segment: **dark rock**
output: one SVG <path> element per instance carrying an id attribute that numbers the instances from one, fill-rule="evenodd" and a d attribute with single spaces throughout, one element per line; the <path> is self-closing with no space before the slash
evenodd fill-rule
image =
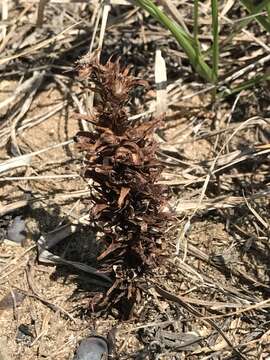
<path id="1" fill-rule="evenodd" d="M 92 336 L 81 341 L 80 345 L 77 349 L 75 356 L 72 360 L 106 360 L 108 355 L 108 345 L 106 339 L 98 336 Z"/>
<path id="2" fill-rule="evenodd" d="M 23 343 L 28 346 L 31 344 L 34 338 L 34 336 L 30 329 L 31 325 L 24 324 L 20 324 L 17 331 L 16 340 L 17 343 Z"/>
<path id="3" fill-rule="evenodd" d="M 12 222 L 8 227 L 7 232 L 7 239 L 15 242 L 19 244 L 21 244 L 26 238 L 26 229 L 24 220 L 20 217 L 22 216 L 16 216 Z"/>

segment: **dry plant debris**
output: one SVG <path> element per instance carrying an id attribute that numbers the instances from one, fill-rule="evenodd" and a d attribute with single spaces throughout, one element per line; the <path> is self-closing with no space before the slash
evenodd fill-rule
<path id="1" fill-rule="evenodd" d="M 92 228 L 103 233 L 101 241 L 104 245 L 104 249 L 98 257 L 101 271 L 112 273 L 116 280 L 101 303 L 110 305 L 124 303 L 127 308 L 120 313 L 127 315 L 138 297 L 138 290 L 133 284 L 133 279 L 157 266 L 161 258 L 163 234 L 168 216 L 164 211 L 165 199 L 163 186 L 157 184 L 163 167 L 157 157 L 156 153 L 158 146 L 153 137 L 154 130 L 161 125 L 161 118 L 142 122 L 138 120 L 131 122 L 128 118 L 126 107 L 132 90 L 139 85 L 147 86 L 146 81 L 140 80 L 130 75 L 129 67 L 122 70 L 119 59 L 113 62 L 110 58 L 104 66 L 98 60 L 98 56 L 94 54 L 83 57 L 78 64 L 79 75 L 94 85 L 93 89 L 98 96 L 98 102 L 91 116 L 82 117 L 94 124 L 94 131 L 81 131 L 75 136 L 78 147 L 86 153 L 85 159 L 84 178 L 92 180 L 90 187 L 91 195 L 90 223 Z"/>

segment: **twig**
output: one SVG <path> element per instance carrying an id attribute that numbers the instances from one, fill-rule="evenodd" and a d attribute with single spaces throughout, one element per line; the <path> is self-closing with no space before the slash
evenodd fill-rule
<path id="1" fill-rule="evenodd" d="M 26 275 L 28 284 L 33 294 L 25 293 L 27 295 L 36 299 L 40 301 L 54 311 L 59 311 L 66 316 L 75 323 L 77 323 L 76 319 L 64 309 L 58 305 L 54 304 L 50 302 L 42 296 L 38 295 L 33 286 L 33 282 L 32 277 L 30 271 L 30 267 L 29 262 L 26 268 Z"/>
<path id="2" fill-rule="evenodd" d="M 57 35 L 50 38 L 42 41 L 16 54 L 9 56 L 0 59 L 0 65 L 2 65 L 10 61 L 30 54 L 38 50 L 47 46 L 53 42 L 64 39 L 64 34 L 65 34 L 69 31 L 83 22 L 84 21 L 80 21 L 76 23 L 69 26 L 58 34 Z"/>
<path id="3" fill-rule="evenodd" d="M 5 205 L 4 205 L 0 207 L 0 217 L 1 217 L 5 215 L 13 212 L 19 209 L 26 207 L 28 204 L 29 200 L 21 200 Z"/>
<path id="4" fill-rule="evenodd" d="M 204 318 L 202 314 L 194 308 L 187 304 L 185 302 L 175 295 L 168 292 L 157 285 L 155 285 L 155 289 L 159 295 L 160 295 L 170 301 L 176 302 L 184 308 L 189 312 L 196 317 L 197 317 L 204 323 L 212 326 L 222 337 L 226 342 L 231 349 L 242 359 L 247 360 L 246 356 L 241 353 L 232 343 L 224 332 L 218 327 L 214 321 L 208 318 Z"/>
<path id="5" fill-rule="evenodd" d="M 16 127 L 18 123 L 24 116 L 29 109 L 35 95 L 43 80 L 45 73 L 43 70 L 40 74 L 39 72 L 34 72 L 33 76 L 31 79 L 31 86 L 27 90 L 25 94 L 25 100 L 21 108 L 20 109 L 18 114 L 12 121 L 10 132 L 11 141 L 13 146 L 13 150 L 15 150 L 17 154 L 21 155 L 18 144 L 17 145 L 16 132 Z"/>
<path id="6" fill-rule="evenodd" d="M 74 143 L 73 139 L 58 144 L 52 145 L 46 148 L 38 150 L 34 152 L 16 157 L 6 161 L 0 164 L 0 173 L 8 171 L 12 169 L 24 166 L 26 166 L 30 165 L 33 156 L 36 156 L 48 151 Z"/>
<path id="7" fill-rule="evenodd" d="M 78 174 L 67 174 L 65 175 L 48 175 L 30 176 L 11 177 L 4 177 L 0 178 L 0 182 L 7 181 L 12 181 L 29 180 L 35 180 L 40 181 L 38 180 L 52 181 L 56 179 L 78 178 L 81 176 Z"/>
<path id="8" fill-rule="evenodd" d="M 39 0 L 38 9 L 37 19 L 36 24 L 37 27 L 41 27 L 43 24 L 43 20 L 45 7 L 46 5 L 50 0 Z"/>
<path id="9" fill-rule="evenodd" d="M 228 317 L 241 314 L 252 310 L 259 309 L 267 308 L 269 307 L 270 299 L 266 299 L 258 303 L 251 305 L 239 310 L 225 314 L 219 315 L 215 315 L 207 317 L 202 317 L 205 319 L 216 319 L 221 318 Z"/>

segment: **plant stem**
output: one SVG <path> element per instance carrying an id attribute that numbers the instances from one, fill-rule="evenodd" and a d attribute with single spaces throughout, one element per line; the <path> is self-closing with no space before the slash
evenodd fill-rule
<path id="1" fill-rule="evenodd" d="M 219 31 L 218 10 L 218 0 L 211 0 L 212 20 L 212 33 L 213 37 L 212 58 L 212 64 L 213 62 L 212 69 L 212 82 L 215 83 L 218 81 L 218 75 L 219 55 Z"/>
<path id="2" fill-rule="evenodd" d="M 222 91 L 218 96 L 222 98 L 225 98 L 229 96 L 233 95 L 249 88 L 263 81 L 269 81 L 270 79 L 270 74 L 259 74 L 261 75 L 257 75 L 246 81 L 245 81 L 240 84 L 236 86 L 231 89 L 228 89 L 228 91 Z"/>
<path id="3" fill-rule="evenodd" d="M 144 9 L 171 32 L 179 44 L 183 49 L 188 57 L 191 64 L 197 73 L 207 81 L 212 82 L 212 70 L 205 62 L 201 54 L 197 54 L 195 49 L 196 47 L 195 42 L 193 37 L 188 34 L 178 25 L 173 21 L 165 14 L 150 0 L 136 0 L 137 4 Z"/>
<path id="4" fill-rule="evenodd" d="M 253 5 L 252 1 L 248 0 L 240 0 L 241 2 L 244 6 L 251 14 L 255 14 L 260 11 L 264 8 L 268 9 L 269 7 L 269 0 L 265 0 L 257 6 Z M 256 16 L 256 20 L 264 27 L 264 29 L 270 33 L 270 23 L 268 20 L 268 19 L 261 15 L 257 15 L 259 16 Z"/>
<path id="5" fill-rule="evenodd" d="M 195 49 L 197 57 L 199 57 L 200 47 L 200 45 L 198 37 L 198 8 L 199 2 L 198 0 L 194 0 L 194 6 L 193 21 L 194 19 L 193 33 L 195 45 Z"/>

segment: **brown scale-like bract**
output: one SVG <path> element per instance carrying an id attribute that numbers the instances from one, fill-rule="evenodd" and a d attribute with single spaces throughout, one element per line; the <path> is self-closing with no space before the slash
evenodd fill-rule
<path id="1" fill-rule="evenodd" d="M 167 220 L 167 216 L 163 210 L 166 203 L 164 195 L 164 190 L 157 182 L 162 171 L 162 167 L 156 156 L 157 144 L 153 138 L 154 131 L 161 124 L 162 120 L 153 118 L 147 121 L 129 121 L 126 106 L 130 98 L 130 91 L 137 86 L 147 86 L 147 82 L 137 79 L 129 74 L 129 68 L 122 69 L 119 60 L 114 62 L 110 59 L 105 65 L 101 65 L 96 55 L 88 55 L 78 62 L 78 71 L 80 76 L 95 85 L 89 88 L 96 92 L 97 104 L 92 115 L 84 118 L 94 124 L 94 131 L 81 131 L 75 136 L 79 149 L 85 152 L 85 158 L 83 174 L 84 178 L 92 180 L 90 188 L 90 197 L 91 203 L 90 214 L 91 228 L 102 233 L 103 250 L 98 257 L 100 271 L 109 272 L 115 282 L 102 301 L 103 305 L 124 303 L 130 310 L 138 295 L 138 290 L 133 282 L 145 273 L 157 266 L 162 252 L 162 240 Z"/>

